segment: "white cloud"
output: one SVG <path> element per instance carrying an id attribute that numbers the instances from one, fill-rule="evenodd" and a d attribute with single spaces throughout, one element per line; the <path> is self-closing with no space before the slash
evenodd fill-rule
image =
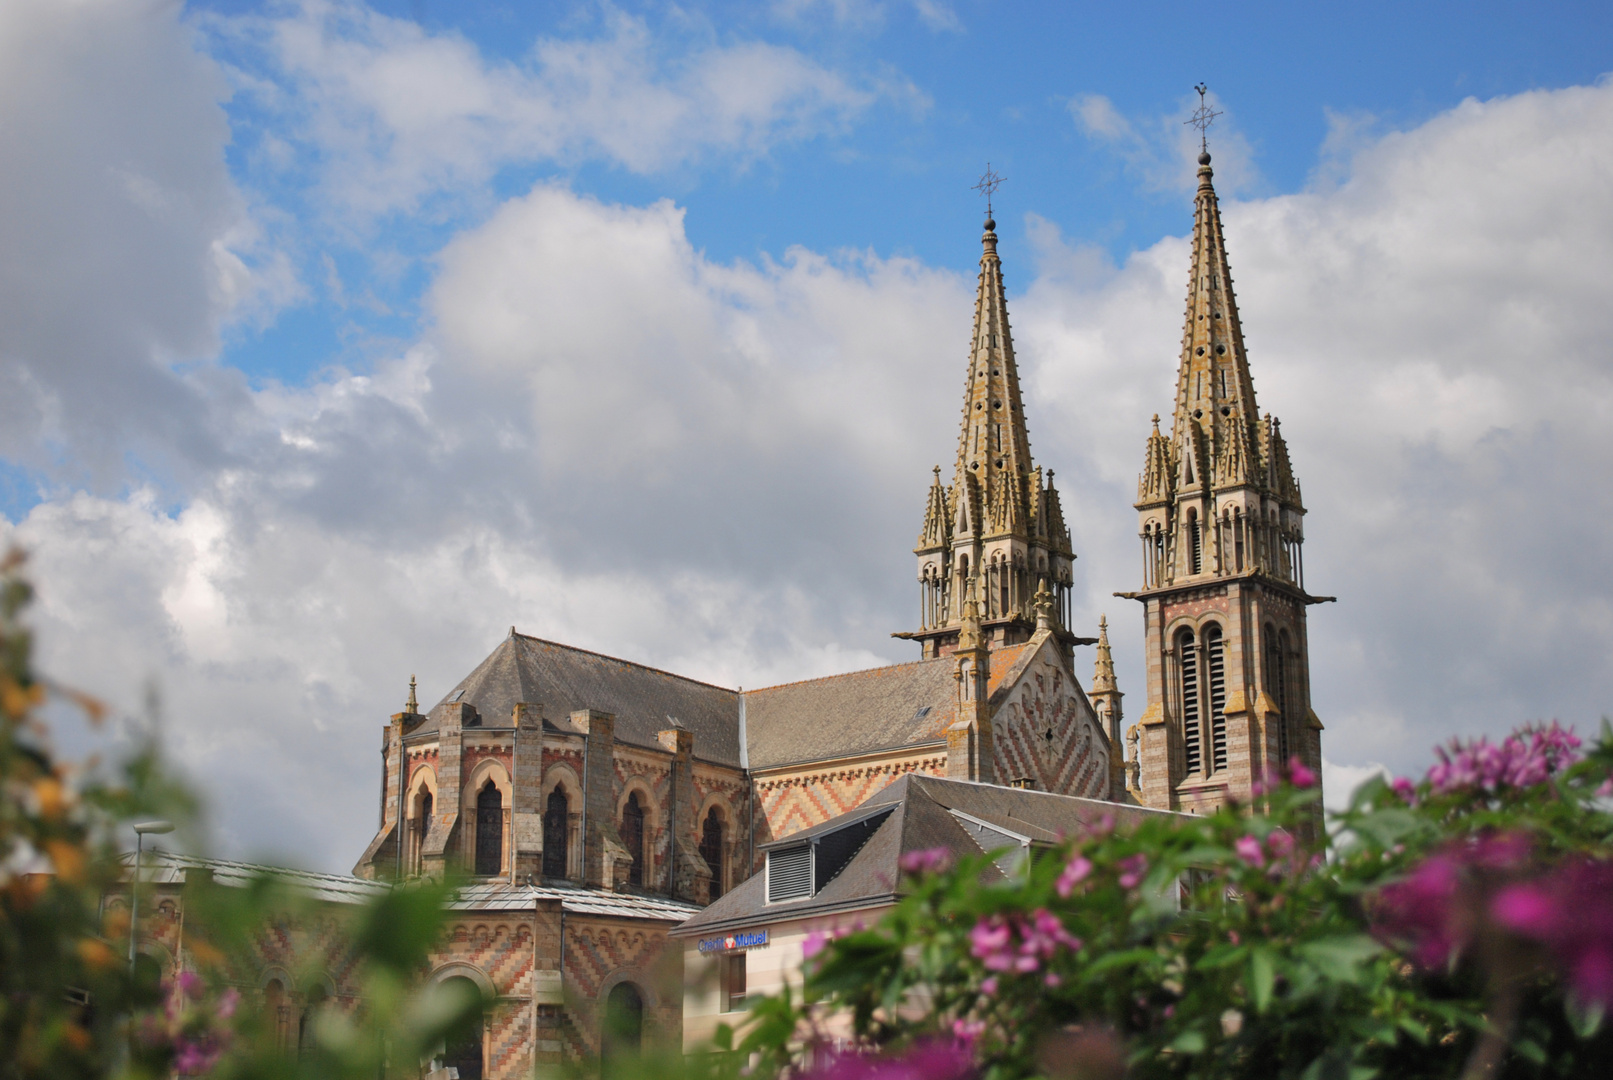
<path id="1" fill-rule="evenodd" d="M 412 211 L 439 196 L 456 201 L 475 195 L 505 166 L 527 163 L 570 165 L 598 159 L 641 173 L 662 171 L 721 153 L 744 161 L 764 155 L 777 145 L 841 131 L 884 93 L 910 99 L 916 93 L 909 84 L 849 77 L 815 63 L 793 48 L 758 42 L 662 41 L 645 21 L 606 7 L 597 37 L 540 38 L 517 62 L 490 59 L 461 35 L 429 32 L 416 23 L 343 0 L 302 0 L 283 14 L 207 20 L 206 26 L 255 52 L 264 70 L 243 74 L 241 90 L 287 119 L 338 216 Z M 284 141 L 276 137 L 274 161 L 284 159 Z"/>
<path id="2" fill-rule="evenodd" d="M 1331 757 L 1342 765 L 1381 761 L 1404 770 L 1446 735 L 1556 717 L 1590 730 L 1613 705 L 1613 681 L 1601 659 L 1613 644 L 1613 591 L 1602 568 L 1613 561 L 1613 505 L 1599 474 L 1612 455 L 1613 372 L 1605 362 L 1613 312 L 1602 300 L 1613 281 L 1613 86 L 1605 84 L 1462 105 L 1420 127 L 1363 144 L 1342 184 L 1295 195 L 1223 205 L 1225 226 L 1261 406 L 1281 416 L 1308 503 L 1307 584 L 1341 601 L 1310 612 L 1314 692 Z M 1174 238 L 1138 254 L 1102 286 L 1082 289 L 1040 280 L 1017 309 L 1037 391 L 1072 419 L 1056 447 L 1083 462 L 1084 542 L 1095 593 L 1132 584 L 1136 554 L 1129 504 L 1149 412 L 1167 410 L 1179 339 L 1186 247 Z"/>
<path id="3" fill-rule="evenodd" d="M 1133 120 L 1122 113 L 1106 95 L 1088 93 L 1075 96 L 1066 104 L 1079 132 L 1105 146 L 1120 157 L 1130 173 L 1151 189 L 1162 191 L 1192 191 L 1196 185 L 1196 159 L 1200 149 L 1200 132 L 1185 123 L 1200 103 L 1197 94 L 1184 95 L 1171 113 Z M 1250 145 L 1220 99 L 1211 91 L 1203 101 L 1218 112 L 1211 135 L 1218 190 L 1224 195 L 1241 193 L 1258 185 L 1259 176 Z"/>
<path id="4" fill-rule="evenodd" d="M 159 470 L 187 460 L 217 458 L 217 412 L 195 381 L 176 377 L 171 366 L 211 358 L 224 320 L 280 304 L 295 288 L 283 261 L 265 246 L 225 168 L 224 149 L 229 133 L 221 103 L 229 91 L 214 64 L 196 51 L 175 5 L 17 0 L 0 8 L 0 167 L 6 179 L 0 206 L 0 454 L 38 466 L 65 460 L 74 479 L 120 483 L 128 454 Z"/>
<path id="5" fill-rule="evenodd" d="M 132 148 L 62 172 L 65 204 L 36 203 L 65 221 L 79 204 L 130 232 L 112 251 L 153 250 L 162 280 L 117 275 L 0 282 L 0 309 L 23 320 L 27 356 L 73 358 L 74 380 L 28 362 L 8 368 L 63 420 L 121 410 L 104 443 L 116 451 L 140 433 L 194 462 L 177 495 L 140 487 L 126 498 L 64 493 L 0 532 L 35 548 L 44 663 L 60 677 L 127 704 L 151 675 L 164 685 L 171 746 L 214 794 L 227 850 L 288 849 L 327 869 L 350 864 L 373 824 L 380 727 L 415 671 L 428 698 L 462 676 L 510 626 L 731 684 L 758 685 L 912 654 L 888 639 L 915 607 L 910 554 L 930 464 L 949 460 L 973 283 L 909 259 L 791 249 L 780 261 L 713 263 L 691 245 L 676 205 L 617 206 L 546 184 L 504 204 L 440 252 L 426 336 L 364 376 L 335 371 L 308 385 L 250 390 L 227 369 L 158 367 L 152 355 L 206 355 L 226 314 L 215 245 L 243 220 L 221 165 L 216 79 L 177 35 L 165 65 L 184 91 L 154 104 L 191 119 L 193 170 L 170 182 Z M 1597 86 L 1466 105 L 1413 130 L 1363 142 L 1340 183 L 1301 194 L 1225 205 L 1225 222 L 1262 404 L 1282 416 L 1311 510 L 1307 564 L 1312 588 L 1342 597 L 1311 618 L 1316 703 L 1334 776 L 1381 761 L 1402 772 L 1443 736 L 1550 714 L 1587 726 L 1612 700 L 1609 503 L 1599 472 L 1613 454 L 1608 366 L 1613 87 Z M 1168 404 L 1180 328 L 1187 245 L 1170 237 L 1118 266 L 1033 220 L 1035 280 L 1011 299 L 1037 461 L 1057 469 L 1080 554 L 1082 624 L 1106 609 L 1130 710 L 1143 708 L 1137 616 L 1107 594 L 1137 583 L 1132 493 L 1149 414 Z M 474 102 L 452 101 L 433 120 L 427 104 L 404 102 L 355 159 L 354 176 L 422 176 L 413 192 L 480 182 L 420 149 L 435 139 L 486 164 L 507 151 Z M 551 78 L 543 63 L 502 71 L 455 44 L 386 25 L 332 63 L 330 77 L 381 86 L 386 59 L 469 87 Z M 26 422 L 0 419 L 8 443 L 44 455 L 41 412 Z M 45 156 L 54 128 L 26 128 L 17 160 Z M 394 98 L 384 94 L 331 123 L 369 125 Z M 322 32 L 308 6 L 285 22 Z M 94 309 L 93 337 L 69 317 Z M 108 282 L 104 308 L 86 299 Z"/>

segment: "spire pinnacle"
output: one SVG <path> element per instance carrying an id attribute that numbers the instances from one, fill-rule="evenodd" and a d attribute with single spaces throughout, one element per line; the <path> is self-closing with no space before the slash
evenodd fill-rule
<path id="1" fill-rule="evenodd" d="M 1207 85 L 1201 82 L 1194 87 L 1199 96 L 1199 107 L 1184 124 L 1198 129 L 1201 134 L 1201 150 L 1200 165 L 1209 165 L 1207 146 L 1207 131 L 1216 117 L 1224 114 L 1220 111 L 1214 110 L 1206 104 Z"/>
<path id="2" fill-rule="evenodd" d="M 1111 648 L 1107 634 L 1106 615 L 1100 615 L 1099 634 L 1096 649 L 1095 671 L 1092 686 L 1092 693 L 1113 692 L 1117 690 Z"/>
<path id="3" fill-rule="evenodd" d="M 415 676 L 411 674 L 408 697 L 404 711 L 410 715 L 414 715 L 418 714 L 418 705 L 416 693 L 416 681 Z"/>
<path id="4" fill-rule="evenodd" d="M 987 202 L 986 213 L 986 228 L 989 231 L 995 228 L 992 211 L 992 197 L 996 189 L 1004 182 L 1006 178 L 994 172 L 988 160 L 985 172 L 973 189 L 979 192 L 985 197 Z"/>

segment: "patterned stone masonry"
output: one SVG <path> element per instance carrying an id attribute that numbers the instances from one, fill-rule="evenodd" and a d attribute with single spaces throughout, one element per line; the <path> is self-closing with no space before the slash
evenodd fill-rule
<path id="1" fill-rule="evenodd" d="M 807 770 L 756 780 L 756 787 L 761 818 L 758 822 L 758 844 L 783 837 L 821 823 L 856 807 L 900 776 L 915 771 L 934 776 L 945 776 L 947 760 L 944 752 L 911 754 L 848 767 L 818 764 Z"/>
<path id="2" fill-rule="evenodd" d="M 1109 747 L 1092 709 L 1078 683 L 1045 654 L 1035 659 L 996 711 L 993 721 L 998 782 L 1029 779 L 1036 789 L 1093 798 L 1108 798 Z"/>
<path id="3" fill-rule="evenodd" d="M 564 975 L 573 1022 L 566 1027 L 567 1051 L 572 1060 L 588 1060 L 599 1053 L 599 1021 L 604 1002 L 611 989 L 624 980 L 634 982 L 644 995 L 645 1043 L 681 1041 L 682 1021 L 681 972 L 681 946 L 670 947 L 664 929 L 647 929 L 644 925 L 624 920 L 571 918 L 567 924 Z"/>

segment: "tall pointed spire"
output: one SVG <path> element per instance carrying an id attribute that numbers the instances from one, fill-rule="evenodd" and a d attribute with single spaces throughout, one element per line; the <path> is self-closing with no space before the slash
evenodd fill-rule
<path id="1" fill-rule="evenodd" d="M 418 715 L 418 704 L 416 692 L 416 681 L 415 677 L 412 673 L 409 685 L 409 692 L 404 712 L 409 715 Z"/>
<path id="2" fill-rule="evenodd" d="M 1200 153 L 1187 304 L 1172 435 L 1184 434 L 1190 422 L 1200 423 L 1218 444 L 1224 440 L 1216 437 L 1230 427 L 1244 426 L 1246 436 L 1258 418 L 1254 393 L 1228 260 L 1209 152 Z"/>
<path id="3" fill-rule="evenodd" d="M 1095 667 L 1092 689 L 1093 693 L 1115 691 L 1116 683 L 1111 648 L 1107 635 L 1106 615 L 1100 615 L 1099 634 L 1097 643 Z"/>
<path id="4" fill-rule="evenodd" d="M 1127 763 L 1122 734 L 1123 719 L 1122 704 L 1123 695 L 1116 683 L 1112 654 L 1107 634 L 1106 616 L 1100 615 L 1094 675 L 1089 697 L 1100 724 L 1110 744 L 1110 798 L 1119 801 L 1128 801 L 1126 778 Z"/>
<path id="5" fill-rule="evenodd" d="M 1296 748 L 1309 768 L 1320 768 L 1320 723 L 1310 709 L 1305 608 L 1324 599 L 1305 592 L 1302 559 L 1304 509 L 1278 422 L 1258 414 L 1207 146 L 1200 154 L 1185 318 L 1170 435 L 1161 435 L 1157 418 L 1147 440 L 1136 505 L 1144 553 L 1143 588 L 1129 595 L 1145 604 L 1148 704 L 1134 729 L 1138 745 L 1126 791 L 1149 806 L 1207 812 L 1232 801 L 1248 803 L 1254 781 Z M 1200 85 L 1201 105 L 1192 122 L 1202 130 L 1215 115 Z M 1099 703 L 1106 647 L 1102 646 L 1092 700 Z M 1110 737 L 1119 746 L 1118 723 Z"/>
<path id="6" fill-rule="evenodd" d="M 917 547 L 922 595 L 920 630 L 896 635 L 923 643 L 926 656 L 942 655 L 955 649 L 961 624 L 964 581 L 979 578 L 978 614 L 987 641 L 1002 644 L 1027 640 L 1037 627 L 1033 597 L 1044 582 L 1053 596 L 1052 625 L 1064 634 L 1074 554 L 1051 473 L 1044 477 L 1032 460 L 994 223 L 988 212 L 984 227 L 960 431 L 951 485 L 943 490 L 938 473 L 930 491 Z M 1002 180 L 989 169 L 979 188 L 988 196 Z"/>

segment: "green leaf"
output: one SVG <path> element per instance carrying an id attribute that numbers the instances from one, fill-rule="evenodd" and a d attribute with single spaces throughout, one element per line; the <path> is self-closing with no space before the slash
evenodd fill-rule
<path id="1" fill-rule="evenodd" d="M 1251 952 L 1249 964 L 1249 976 L 1250 990 L 1256 1011 L 1263 1014 L 1270 1003 L 1275 983 L 1275 970 L 1270 950 L 1256 946 Z"/>
<path id="2" fill-rule="evenodd" d="M 1383 947 L 1367 934 L 1351 934 L 1322 939 L 1300 945 L 1295 951 L 1325 977 L 1341 981 L 1356 982 L 1371 974 L 1362 970 L 1364 963 L 1383 952 Z"/>
<path id="3" fill-rule="evenodd" d="M 1174 1051 L 1185 1054 L 1199 1054 L 1205 1050 L 1207 1043 L 1202 1033 L 1196 1030 L 1188 1030 L 1179 1035 L 1172 1043 L 1170 1047 Z"/>

